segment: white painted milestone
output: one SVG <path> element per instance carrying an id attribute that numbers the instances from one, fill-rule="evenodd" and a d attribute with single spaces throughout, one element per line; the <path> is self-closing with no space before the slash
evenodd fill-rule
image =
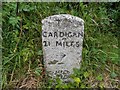
<path id="1" fill-rule="evenodd" d="M 65 81 L 68 81 L 69 79 L 70 74 L 74 73 L 73 72 L 73 68 L 80 68 L 80 64 L 82 59 L 82 48 L 84 33 L 84 22 L 81 18 L 67 14 L 59 14 L 61 15 L 56 15 L 50 16 L 42 20 L 42 40 L 43 48 L 44 62 L 46 70 L 46 71 L 50 77 L 54 78 L 58 77 Z"/>

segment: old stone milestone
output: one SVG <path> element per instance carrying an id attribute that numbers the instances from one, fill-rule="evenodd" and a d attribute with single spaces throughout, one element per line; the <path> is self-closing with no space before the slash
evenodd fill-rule
<path id="1" fill-rule="evenodd" d="M 80 68 L 80 65 L 82 57 L 82 48 L 84 32 L 84 22 L 81 18 L 67 14 L 59 14 L 61 15 L 56 15 L 50 16 L 42 20 L 42 40 L 43 48 L 44 62 L 46 70 L 47 71 L 49 76 L 53 78 L 59 77 L 60 78 L 65 81 L 69 80 L 69 75 L 73 73 L 73 68 Z"/>

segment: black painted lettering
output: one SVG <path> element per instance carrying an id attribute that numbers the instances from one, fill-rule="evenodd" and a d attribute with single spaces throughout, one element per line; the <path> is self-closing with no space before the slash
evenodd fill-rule
<path id="1" fill-rule="evenodd" d="M 64 32 L 59 32 L 59 37 L 63 37 L 64 36 Z"/>
<path id="2" fill-rule="evenodd" d="M 72 37 L 72 33 L 71 35 L 72 32 L 68 32 L 68 37 Z"/>
<path id="3" fill-rule="evenodd" d="M 71 42 L 66 42 L 66 46 L 69 47 L 71 46 Z"/>
<path id="4" fill-rule="evenodd" d="M 48 42 L 48 46 L 50 46 L 50 42 Z"/>
<path id="5" fill-rule="evenodd" d="M 63 79 L 67 79 L 69 77 L 70 73 L 68 70 L 57 70 L 59 71 L 55 71 L 54 74 L 60 78 Z"/>
<path id="6" fill-rule="evenodd" d="M 71 41 L 71 46 L 73 46 L 74 42 L 75 41 Z"/>
<path id="7" fill-rule="evenodd" d="M 64 32 L 64 36 L 67 37 L 68 35 L 68 33 L 66 32 Z"/>
<path id="8" fill-rule="evenodd" d="M 62 46 L 62 42 L 56 41 L 56 46 Z"/>
<path id="9" fill-rule="evenodd" d="M 66 42 L 63 42 L 63 47 L 67 46 L 66 45 Z"/>
<path id="10" fill-rule="evenodd" d="M 76 47 L 79 47 L 80 46 L 79 42 L 76 42 Z"/>
<path id="11" fill-rule="evenodd" d="M 58 35 L 57 32 L 54 32 L 54 37 L 57 37 L 58 39 Z"/>
<path id="12" fill-rule="evenodd" d="M 79 31 L 78 36 L 78 37 L 82 36 L 83 38 L 83 33 L 80 33 Z"/>
<path id="13" fill-rule="evenodd" d="M 47 46 L 47 41 L 43 41 L 43 45 L 46 46 Z"/>
<path id="14" fill-rule="evenodd" d="M 73 37 L 77 37 L 77 35 L 74 31 L 73 36 Z"/>
<path id="15" fill-rule="evenodd" d="M 49 37 L 53 37 L 52 32 L 49 32 L 48 38 Z"/>
<path id="16" fill-rule="evenodd" d="M 43 41 L 43 45 L 46 46 L 50 46 L 50 42 L 48 41 Z"/>
<path id="17" fill-rule="evenodd" d="M 47 37 L 47 32 L 44 32 L 42 33 L 43 37 Z"/>

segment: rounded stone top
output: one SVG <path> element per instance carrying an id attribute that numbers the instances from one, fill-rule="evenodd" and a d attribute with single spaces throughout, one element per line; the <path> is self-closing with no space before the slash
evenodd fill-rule
<path id="1" fill-rule="evenodd" d="M 55 15 L 47 17 L 46 18 L 42 20 L 42 24 L 44 24 L 46 22 L 51 23 L 55 21 L 58 21 L 67 20 L 74 23 L 75 22 L 81 23 L 82 26 L 84 24 L 84 20 L 76 16 L 73 16 L 69 14 L 57 14 L 59 15 Z"/>

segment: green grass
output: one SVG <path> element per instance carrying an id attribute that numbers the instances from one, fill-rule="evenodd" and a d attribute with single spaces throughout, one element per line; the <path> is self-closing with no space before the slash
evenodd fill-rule
<path id="1" fill-rule="evenodd" d="M 115 87 L 116 88 L 120 88 L 119 82 L 120 78 L 120 64 L 118 51 L 119 49 L 118 43 L 119 27 L 118 29 L 119 18 L 118 20 L 119 15 L 118 10 L 120 10 L 119 4 L 115 3 L 34 3 L 25 3 L 19 2 L 21 3 L 3 3 L 2 20 L 2 24 L 3 24 L 2 28 L 3 32 L 2 54 L 3 58 L 2 65 L 3 65 L 2 76 L 2 87 L 4 88 L 27 87 L 31 88 L 32 87 L 46 87 L 51 88 L 49 87 L 64 88 L 87 88 L 85 87 L 92 88 L 98 87 L 102 88 L 104 87 L 106 88 L 110 87 L 111 88 Z M 58 78 L 55 87 L 53 84 L 54 81 L 50 80 L 48 83 L 43 66 L 43 59 L 41 39 L 41 20 L 48 16 L 57 14 L 61 14 L 63 13 L 70 14 L 81 18 L 84 19 L 85 23 L 85 32 L 83 48 L 83 58 L 80 69 L 75 69 L 74 74 L 70 76 L 73 78 L 74 82 L 67 84 L 62 83 Z M 17 10 L 17 6 L 18 4 L 18 8 Z M 18 12 L 17 14 L 15 13 Z"/>

